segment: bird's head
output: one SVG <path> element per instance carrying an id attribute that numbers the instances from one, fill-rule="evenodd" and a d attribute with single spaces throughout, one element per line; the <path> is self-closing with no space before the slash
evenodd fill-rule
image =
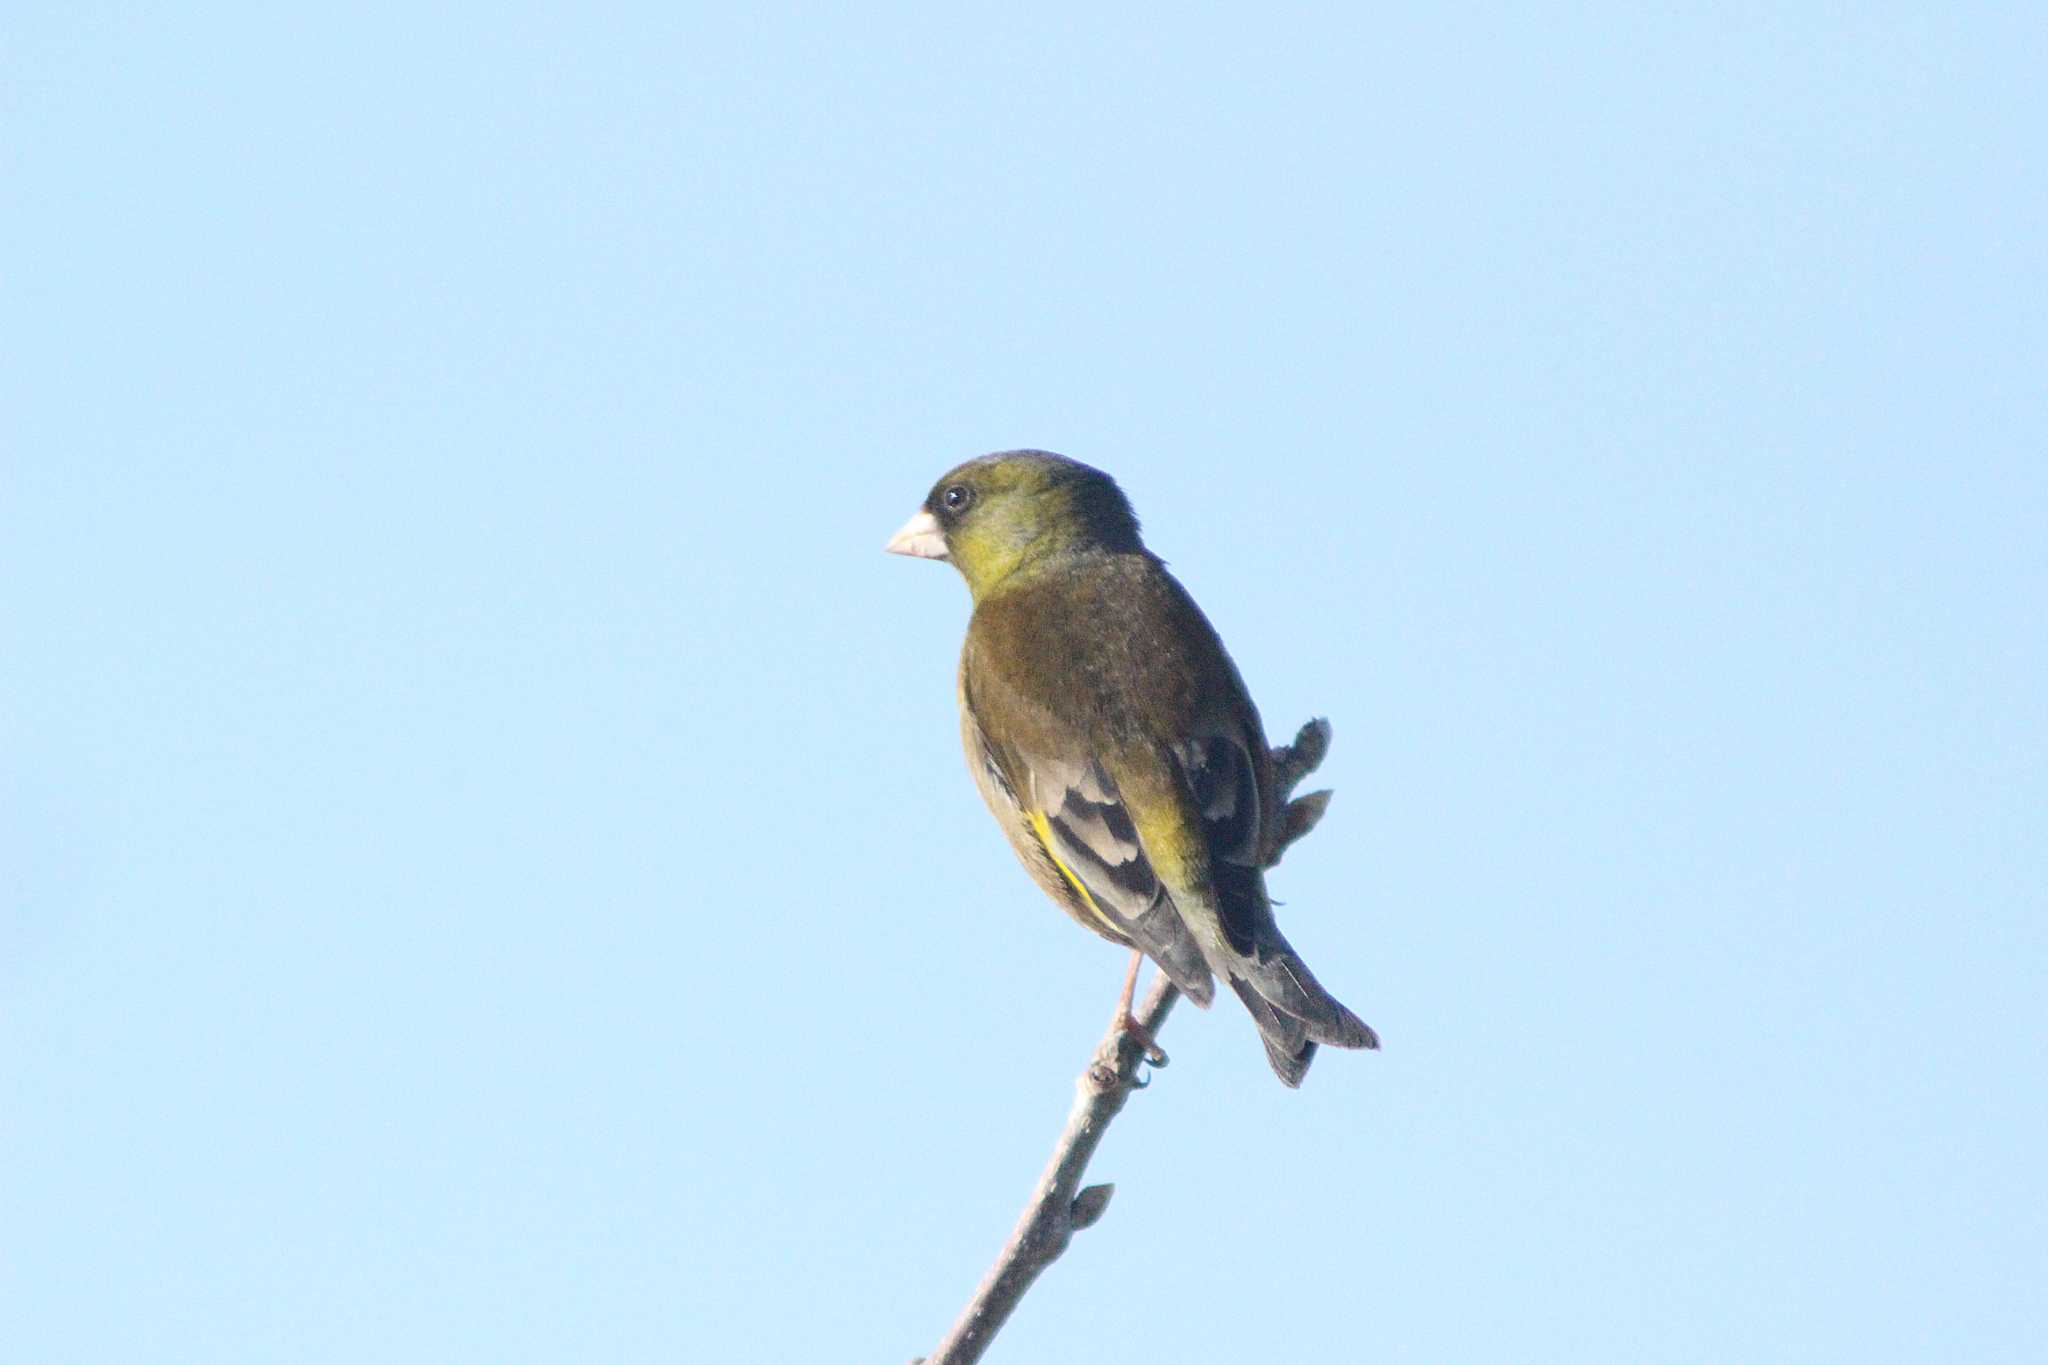
<path id="1" fill-rule="evenodd" d="M 976 599 L 1014 574 L 1080 553 L 1142 551 L 1138 521 L 1122 491 L 1106 473 L 1052 452 L 1022 450 L 991 454 L 961 464 L 939 479 L 918 511 L 884 546 L 891 553 L 949 561 L 961 572 Z"/>

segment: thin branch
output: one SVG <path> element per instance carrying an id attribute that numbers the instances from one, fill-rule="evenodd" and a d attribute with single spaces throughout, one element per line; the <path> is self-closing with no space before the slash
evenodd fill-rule
<path id="1" fill-rule="evenodd" d="M 1140 1083 L 1138 1077 L 1144 1049 L 1137 1036 L 1113 1023 L 1077 1082 L 1075 1103 L 1032 1196 L 1003 1249 L 953 1327 L 924 1365 L 969 1365 L 979 1359 L 1038 1275 L 1065 1250 L 1074 1232 L 1093 1225 L 1106 1209 L 1115 1186 L 1103 1183 L 1081 1188 L 1080 1181 L 1108 1126 Z M 1139 1027 L 1154 1037 L 1180 993 L 1161 975 L 1135 1014 Z"/>

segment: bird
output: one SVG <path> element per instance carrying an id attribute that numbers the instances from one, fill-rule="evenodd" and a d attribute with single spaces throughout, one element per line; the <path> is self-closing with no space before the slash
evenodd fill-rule
<path id="1" fill-rule="evenodd" d="M 1131 502 L 1109 474 L 1077 460 L 1043 450 L 1010 450 L 970 459 L 947 472 L 885 548 L 890 553 L 949 562 L 964 578 L 974 604 L 956 675 L 962 742 L 978 790 L 1031 878 L 1069 915 L 1107 940 L 1134 950 L 1116 1020 L 1152 1047 L 1129 1013 L 1138 966 L 1146 956 L 1196 1005 L 1209 1007 L 1218 977 L 1237 995 L 1255 1022 L 1269 1063 L 1284 1085 L 1298 1087 L 1319 1045 L 1377 1050 L 1377 1034 L 1320 984 L 1277 927 L 1264 875 L 1290 836 L 1260 715 L 1214 627 L 1162 560 L 1145 547 Z"/>

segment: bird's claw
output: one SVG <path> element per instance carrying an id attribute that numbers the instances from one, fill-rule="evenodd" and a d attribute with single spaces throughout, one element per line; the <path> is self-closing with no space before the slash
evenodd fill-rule
<path id="1" fill-rule="evenodd" d="M 1140 1024 L 1133 1015 L 1126 1011 L 1120 1014 L 1116 1022 L 1117 1030 L 1139 1046 L 1142 1061 L 1157 1069 L 1168 1065 L 1169 1059 L 1152 1038 L 1150 1031 Z"/>

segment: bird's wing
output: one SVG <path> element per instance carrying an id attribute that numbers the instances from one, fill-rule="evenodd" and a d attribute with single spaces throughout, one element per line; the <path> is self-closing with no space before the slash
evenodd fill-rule
<path id="1" fill-rule="evenodd" d="M 1213 985 L 1204 959 L 1145 852 L 1123 798 L 1100 760 L 1021 754 L 978 736 L 986 769 L 984 791 L 1009 804 L 1084 913 L 1154 958 L 1166 975 L 1191 999 L 1206 1006 L 1213 997 Z"/>
<path id="2" fill-rule="evenodd" d="M 1180 876 L 1166 875 L 1167 893 L 1198 942 L 1211 946 L 1209 964 L 1236 991 L 1258 1023 L 1272 1063 L 1286 1083 L 1297 1084 L 1320 1041 L 1350 1047 L 1377 1047 L 1376 1036 L 1318 983 L 1278 929 L 1263 880 L 1269 840 L 1263 821 L 1262 788 L 1249 746 L 1258 739 L 1240 719 L 1217 714 L 1196 726 L 1194 735 L 1171 746 L 1172 761 L 1189 795 L 1186 819 L 1197 824 L 1204 861 L 1188 859 Z"/>
<path id="3" fill-rule="evenodd" d="M 1225 938 L 1238 953 L 1252 952 L 1265 902 L 1262 876 L 1262 809 L 1257 775 L 1243 726 L 1221 719 L 1201 727 L 1200 733 L 1173 744 L 1171 751 L 1178 778 L 1190 793 L 1190 814 L 1198 821 L 1199 843 L 1207 857 L 1209 878 L 1215 885 L 1215 907 Z"/>

